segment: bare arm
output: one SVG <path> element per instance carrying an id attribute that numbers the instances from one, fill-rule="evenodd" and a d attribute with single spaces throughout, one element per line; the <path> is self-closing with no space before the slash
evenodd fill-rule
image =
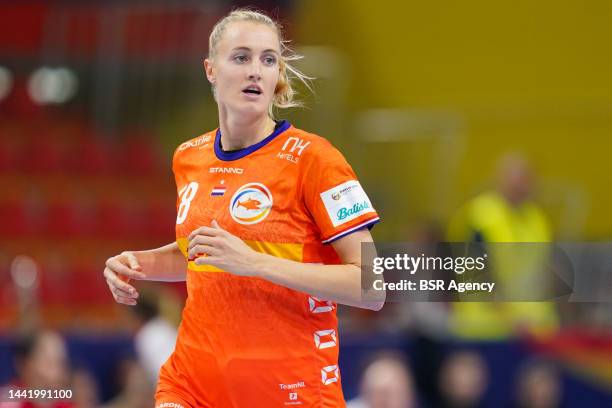
<path id="1" fill-rule="evenodd" d="M 342 265 L 321 265 L 301 263 L 263 254 L 255 265 L 256 275 L 277 284 L 314 295 L 319 298 L 329 300 L 346 305 L 375 310 L 380 310 L 384 304 L 384 294 L 381 293 L 381 300 L 377 302 L 366 302 L 361 300 L 361 242 L 372 242 L 372 238 L 368 229 L 362 229 L 331 243 L 342 260 Z"/>
<path id="2" fill-rule="evenodd" d="M 108 259 L 105 266 L 104 275 L 110 290 L 117 302 L 129 305 L 135 305 L 139 294 L 130 283 L 131 279 L 158 281 L 184 281 L 186 277 L 187 262 L 175 242 L 159 248 L 143 251 L 127 251 Z"/>
<path id="3" fill-rule="evenodd" d="M 201 252 L 209 255 L 195 259 L 196 264 L 208 264 L 238 275 L 259 277 L 283 286 L 300 291 L 328 300 L 347 305 L 376 310 L 380 310 L 384 303 L 384 293 L 380 292 L 380 300 L 367 302 L 363 301 L 361 295 L 361 242 L 372 242 L 372 238 L 367 228 L 357 231 L 334 242 L 333 246 L 339 255 L 343 264 L 339 265 L 328 265 L 308 264 L 284 259 L 256 252 L 249 247 L 239 238 L 222 229 L 213 220 L 213 227 L 200 227 L 190 235 L 189 256 L 195 256 Z"/>
<path id="4" fill-rule="evenodd" d="M 187 262 L 180 250 L 177 243 L 172 243 L 156 249 L 141 251 L 134 251 L 133 253 L 142 269 L 143 273 L 146 275 L 145 280 L 154 281 L 164 281 L 168 282 L 185 281 L 186 277 Z"/>

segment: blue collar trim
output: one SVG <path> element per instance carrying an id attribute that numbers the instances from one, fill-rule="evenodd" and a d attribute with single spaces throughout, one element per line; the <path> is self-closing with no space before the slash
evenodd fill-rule
<path id="1" fill-rule="evenodd" d="M 253 145 L 236 151 L 226 152 L 221 149 L 221 133 L 220 128 L 217 129 L 215 138 L 214 147 L 215 154 L 218 159 L 224 161 L 232 161 L 240 159 L 261 148 L 270 142 L 279 135 L 290 127 L 292 125 L 284 119 L 268 137 Z"/>

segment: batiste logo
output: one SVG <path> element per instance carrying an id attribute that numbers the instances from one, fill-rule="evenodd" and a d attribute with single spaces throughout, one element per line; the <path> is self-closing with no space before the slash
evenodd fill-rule
<path id="1" fill-rule="evenodd" d="M 337 217 L 339 221 L 351 216 L 356 215 L 370 208 L 370 207 L 367 201 L 360 203 L 355 203 L 352 208 L 343 207 L 338 210 Z"/>

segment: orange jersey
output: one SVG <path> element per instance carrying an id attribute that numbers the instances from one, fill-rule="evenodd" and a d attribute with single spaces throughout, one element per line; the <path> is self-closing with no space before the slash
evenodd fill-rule
<path id="1" fill-rule="evenodd" d="M 344 407 L 338 364 L 337 304 L 257 278 L 236 276 L 207 265 L 199 266 L 189 259 L 187 277 L 188 295 L 175 351 L 161 370 L 157 396 L 158 406 L 172 406 L 172 397 L 194 407 L 282 407 L 287 406 L 322 407 Z M 234 152 L 225 152 L 221 149 L 219 129 L 179 145 L 174 155 L 173 166 L 178 193 L 176 235 L 180 249 L 187 256 L 187 236 L 197 227 L 210 225 L 214 218 L 223 228 L 242 239 L 255 250 L 299 262 L 336 264 L 340 261 L 330 242 L 359 229 L 377 223 L 379 217 L 346 160 L 327 140 L 281 122 L 270 136 L 253 146 Z"/>

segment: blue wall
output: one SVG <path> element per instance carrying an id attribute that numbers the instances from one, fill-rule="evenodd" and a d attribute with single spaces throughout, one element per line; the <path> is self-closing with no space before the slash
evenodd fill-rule
<path id="1" fill-rule="evenodd" d="M 86 368 L 92 372 L 98 381 L 103 399 L 109 399 L 115 392 L 116 365 L 124 358 L 133 356 L 133 346 L 130 338 L 122 336 L 90 336 L 66 335 L 68 348 L 73 365 Z M 514 378 L 521 362 L 530 357 L 530 352 L 517 342 L 495 342 L 493 343 L 444 343 L 439 345 L 441 354 L 457 349 L 469 349 L 480 353 L 488 364 L 490 376 L 489 386 L 485 397 L 486 407 L 506 407 L 514 391 Z M 414 339 L 405 339 L 399 336 L 375 335 L 366 337 L 352 336 L 341 336 L 340 363 L 345 395 L 348 400 L 357 394 L 360 372 L 366 360 L 374 353 L 381 350 L 392 349 L 406 354 L 409 360 L 414 362 L 417 348 Z M 563 378 L 564 398 L 564 406 L 599 407 L 612 406 L 612 395 L 564 372 Z M 10 337 L 0 337 L 0 384 L 8 382 L 14 374 L 11 345 L 13 341 Z"/>

